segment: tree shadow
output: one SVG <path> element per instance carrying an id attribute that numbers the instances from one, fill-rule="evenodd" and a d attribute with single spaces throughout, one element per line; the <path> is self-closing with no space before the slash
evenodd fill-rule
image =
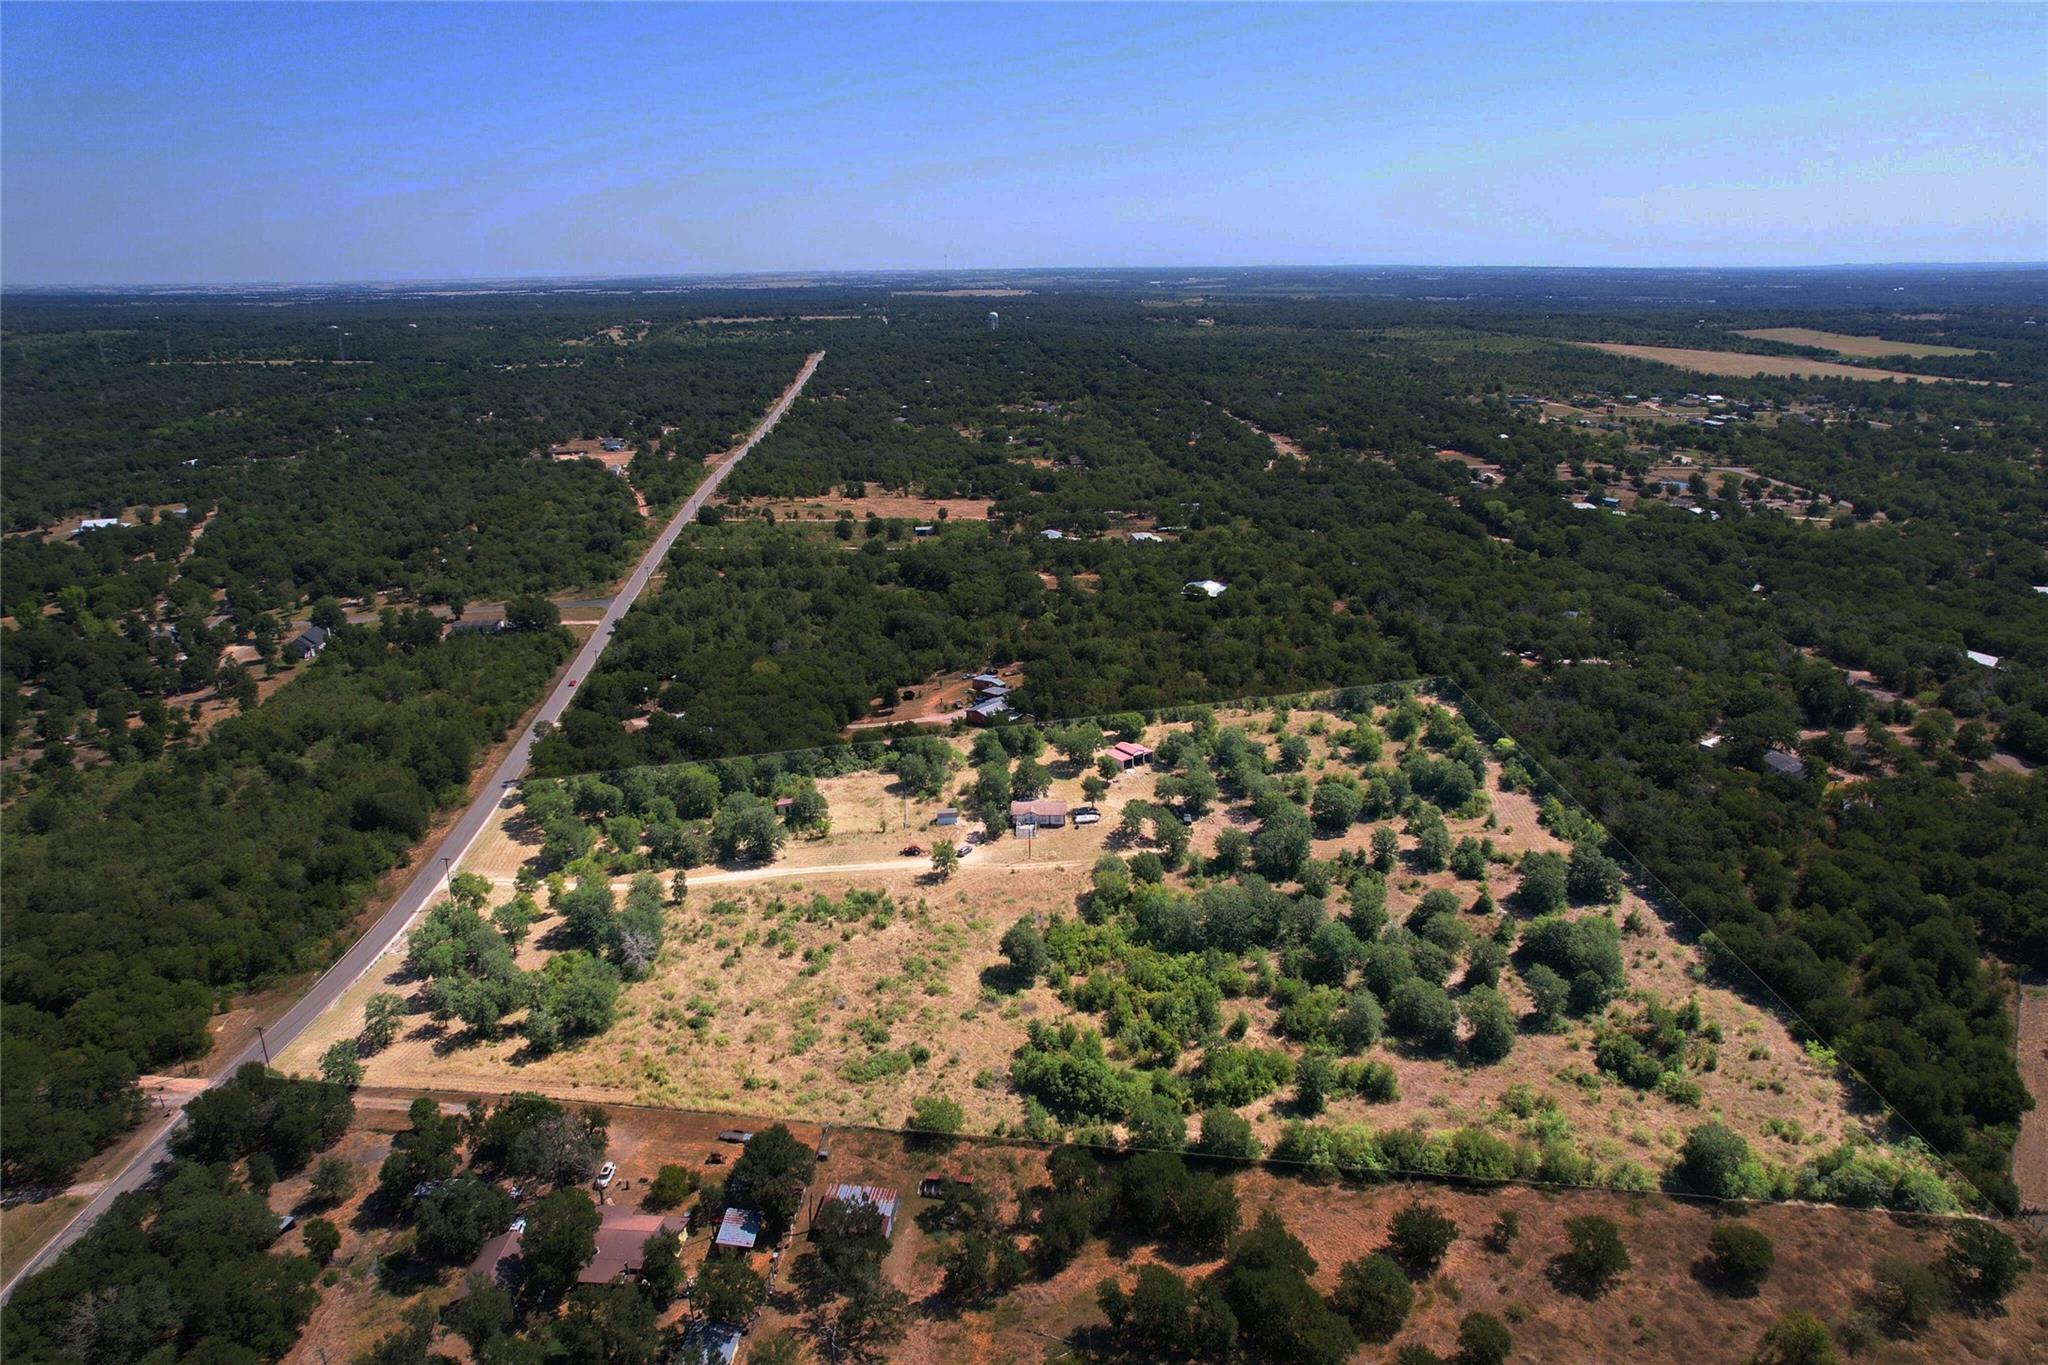
<path id="1" fill-rule="evenodd" d="M 977 978 L 983 987 L 1005 995 L 1017 994 L 1028 988 L 1030 982 L 1006 962 L 998 962 L 983 968 Z"/>
<path id="2" fill-rule="evenodd" d="M 1732 1299 L 1745 1300 L 1758 1298 L 1761 1286 L 1745 1284 L 1731 1279 L 1719 1270 L 1711 1256 L 1701 1256 L 1692 1261 L 1688 1269 L 1692 1279 L 1703 1287 Z"/>
<path id="3" fill-rule="evenodd" d="M 1601 1281 L 1587 1275 L 1576 1266 L 1567 1253 L 1559 1253 L 1551 1258 L 1546 1266 L 1545 1277 L 1555 1289 L 1591 1301 L 1596 1301 L 1606 1293 L 1612 1281 Z"/>

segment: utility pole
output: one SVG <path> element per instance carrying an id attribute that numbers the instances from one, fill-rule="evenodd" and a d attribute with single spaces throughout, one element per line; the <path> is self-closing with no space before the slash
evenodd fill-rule
<path id="1" fill-rule="evenodd" d="M 267 1049 L 267 1039 L 265 1035 L 265 1027 L 259 1023 L 256 1027 L 265 1067 L 270 1066 L 270 1060 Z"/>

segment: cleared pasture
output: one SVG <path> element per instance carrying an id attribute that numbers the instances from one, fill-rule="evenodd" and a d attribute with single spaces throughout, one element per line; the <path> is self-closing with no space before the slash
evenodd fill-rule
<path id="1" fill-rule="evenodd" d="M 1705 374 L 1727 377 L 1759 377 L 1841 379 L 1872 381 L 1896 380 L 1918 383 L 1983 383 L 1987 381 L 1959 380 L 1803 358 L 1631 344 L 1575 341 L 1568 343 L 1598 350 L 1621 357 L 1657 363 Z"/>
<path id="2" fill-rule="evenodd" d="M 1920 343 L 1894 340 L 1874 335 L 1847 334 L 1802 327 L 1783 327 L 1739 330 L 1734 335 L 1792 345 L 1828 349 L 1845 356 L 1860 358 L 1877 358 L 1900 356 L 1916 358 L 1969 356 L 1983 353 L 1976 350 L 1930 343 Z"/>

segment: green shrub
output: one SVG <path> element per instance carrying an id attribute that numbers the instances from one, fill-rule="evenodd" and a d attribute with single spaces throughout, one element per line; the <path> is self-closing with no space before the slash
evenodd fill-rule
<path id="1" fill-rule="evenodd" d="M 1611 1220 L 1601 1216 L 1591 1215 L 1567 1219 L 1565 1226 L 1569 1247 L 1563 1258 L 1563 1268 L 1568 1279 L 1583 1293 L 1590 1297 L 1600 1295 L 1617 1276 L 1631 1268 L 1632 1261 L 1621 1239 L 1618 1226 Z"/>
<path id="2" fill-rule="evenodd" d="M 1390 1229 L 1390 1243 L 1395 1257 L 1412 1272 L 1420 1274 L 1433 1272 L 1459 1233 L 1456 1223 L 1432 1207 L 1414 1202 L 1395 1213 Z"/>
<path id="3" fill-rule="evenodd" d="M 1950 1242 L 1942 1264 L 1957 1297 L 1983 1306 L 2001 1303 L 2017 1285 L 2019 1278 L 2029 1267 L 2012 1238 L 1989 1224 L 1974 1220 L 1959 1224 L 1950 1232 Z"/>
<path id="4" fill-rule="evenodd" d="M 1512 1339 L 1506 1327 L 1499 1319 L 1488 1313 L 1476 1311 L 1466 1315 L 1461 1321 L 1458 1334 L 1459 1346 L 1458 1365 L 1501 1365 L 1507 1359 L 1512 1347 Z"/>
<path id="5" fill-rule="evenodd" d="M 1387 1342 L 1399 1331 L 1412 1307 L 1414 1294 L 1406 1274 L 1394 1260 L 1380 1253 L 1349 1261 L 1340 1268 L 1337 1286 L 1332 1298 L 1332 1306 L 1349 1321 L 1360 1337 L 1369 1342 Z"/>
<path id="6" fill-rule="evenodd" d="M 1884 1258 L 1873 1267 L 1873 1284 L 1869 1296 L 1871 1306 L 1890 1331 L 1900 1334 L 1909 1334 L 1922 1328 L 1951 1301 L 1950 1284 L 1934 1268 L 1901 1258 Z"/>
<path id="7" fill-rule="evenodd" d="M 1738 1293 L 1753 1294 L 1770 1273 L 1776 1257 L 1770 1238 L 1758 1229 L 1739 1223 L 1725 1223 L 1715 1228 L 1709 1237 L 1709 1252 L 1716 1276 Z"/>

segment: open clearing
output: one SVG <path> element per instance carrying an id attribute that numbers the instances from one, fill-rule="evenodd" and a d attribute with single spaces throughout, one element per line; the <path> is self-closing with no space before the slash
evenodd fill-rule
<path id="1" fill-rule="evenodd" d="M 942 521 L 985 521 L 990 513 L 987 499 L 931 498 L 884 491 L 880 484 L 868 483 L 862 497 L 852 498 L 838 495 L 803 498 L 758 497 L 736 501 L 734 505 L 750 513 L 768 508 L 778 521 L 810 521 L 832 523 L 844 513 L 863 521 L 871 514 L 884 519 L 905 519 L 927 524 Z"/>
<path id="2" fill-rule="evenodd" d="M 1938 376 L 1914 374 L 1802 358 L 1643 345 L 1575 341 L 1570 344 L 1601 350 L 1613 355 L 1667 365 L 1686 370 L 1725 377 L 1785 377 L 1876 381 L 1895 380 L 1923 383 L 1984 383 L 1988 381 L 1950 379 Z"/>
<path id="3" fill-rule="evenodd" d="M 2024 974 L 2018 987 L 2016 1048 L 2021 1076 L 2035 1102 L 2035 1108 L 2023 1116 L 2013 1159 L 2013 1177 L 2019 1188 L 2023 1209 L 2031 1213 L 2048 1213 L 2048 974 L 2036 972 Z"/>
<path id="4" fill-rule="evenodd" d="M 1102 823 L 983 842 L 948 881 L 933 880 L 926 856 L 902 856 L 906 844 L 931 845 L 936 801 L 919 801 L 879 771 L 820 779 L 831 816 L 829 834 L 792 837 L 769 865 L 694 868 L 685 900 L 670 907 L 666 943 L 647 978 L 624 988 L 611 1030 L 548 1056 L 533 1057 L 516 1030 L 481 1039 L 428 1017 L 422 988 L 404 977 L 401 953 L 389 957 L 296 1042 L 281 1064 L 310 1073 L 327 1044 L 358 1032 L 367 995 L 386 988 L 412 999 L 413 1016 L 393 1047 L 365 1061 L 369 1084 L 500 1093 L 526 1088 L 565 1098 L 801 1116 L 809 1120 L 901 1125 L 914 1098 L 937 1090 L 964 1105 L 968 1132 L 1004 1133 L 1025 1115 L 1008 1066 L 1032 1019 L 1102 1027 L 1102 1017 L 1074 1009 L 1043 981 L 1020 993 L 1002 989 L 998 940 L 1020 917 L 1074 916 L 1100 854 L 1139 851 L 1116 832 L 1126 802 L 1158 800 L 1159 768 L 1120 774 L 1100 804 Z M 1668 920 L 1630 891 L 1610 912 L 1626 926 L 1621 942 L 1630 998 L 1654 998 L 1675 1009 L 1693 998 L 1725 1038 L 1713 1067 L 1688 1073 L 1702 1091 L 1696 1107 L 1600 1076 L 1591 1058 L 1595 1019 L 1572 1020 L 1560 1033 L 1521 1032 L 1504 1064 L 1468 1067 L 1396 1042 L 1367 1051 L 1397 1074 L 1400 1098 L 1374 1104 L 1353 1093 L 1333 1098 L 1325 1118 L 1386 1128 L 1417 1120 L 1434 1130 L 1470 1125 L 1518 1138 L 1523 1128 L 1500 1104 L 1507 1086 L 1523 1081 L 1551 1103 L 1585 1152 L 1606 1168 L 1627 1161 L 1655 1171 L 1669 1162 L 1690 1126 L 1717 1114 L 1772 1161 L 1792 1166 L 1850 1134 L 1878 1128 L 1840 1078 L 1809 1058 L 1781 1018 L 1704 975 L 1690 922 Z M 1565 851 L 1526 794 L 1499 789 L 1490 771 L 1486 811 L 1447 820 L 1451 835 L 1491 838 L 1497 852 L 1484 883 L 1505 904 L 1517 880 L 1508 860 L 1526 850 Z M 511 802 L 461 864 L 492 883 L 492 904 L 511 898 L 514 878 L 540 847 Z M 1415 837 L 1401 834 L 1404 863 L 1388 880 L 1388 914 L 1399 924 L 1430 890 L 1445 889 L 1470 906 L 1481 884 L 1405 865 Z M 1247 1043 L 1300 1053 L 1281 1033 L 1275 1003 L 1256 992 L 1225 1002 L 1225 1015 L 1244 1013 Z M 1295 709 L 1286 729 L 1308 741 L 1307 777 L 1352 766 L 1317 729 L 1327 715 Z M 1193 849 L 1206 856 L 1226 828 L 1255 829 L 1249 805 L 1223 801 L 1192 825 Z M 1240 1107 L 1269 1145 L 1292 1113 L 1282 1093 Z M 1375 826 L 1357 822 L 1340 836 L 1315 840 L 1316 858 L 1366 849 Z M 539 967 L 560 917 L 547 910 L 518 954 L 523 968 Z M 1222 712 L 1222 725 L 1242 724 L 1273 751 L 1272 713 Z M 1055 761 L 1050 796 L 1080 802 L 1081 773 Z M 1533 1004 L 1516 972 L 1501 985 L 1517 1016 Z M 975 780 L 970 767 L 947 783 L 948 800 Z M 1192 1074 L 1202 1049 L 1188 1047 L 1175 1069 Z M 1145 740 L 1155 745 L 1180 724 L 1151 726 Z M 1465 911 L 1467 926 L 1483 933 L 1485 918 Z"/>
<path id="5" fill-rule="evenodd" d="M 1872 335 L 1845 334 L 1800 327 L 1780 327 L 1736 331 L 1735 335 L 1799 346 L 1827 349 L 1842 355 L 1861 358 L 1880 358 L 1890 356 L 1925 357 L 1956 357 L 1982 354 L 1977 350 L 1927 343 L 1896 341 Z"/>

